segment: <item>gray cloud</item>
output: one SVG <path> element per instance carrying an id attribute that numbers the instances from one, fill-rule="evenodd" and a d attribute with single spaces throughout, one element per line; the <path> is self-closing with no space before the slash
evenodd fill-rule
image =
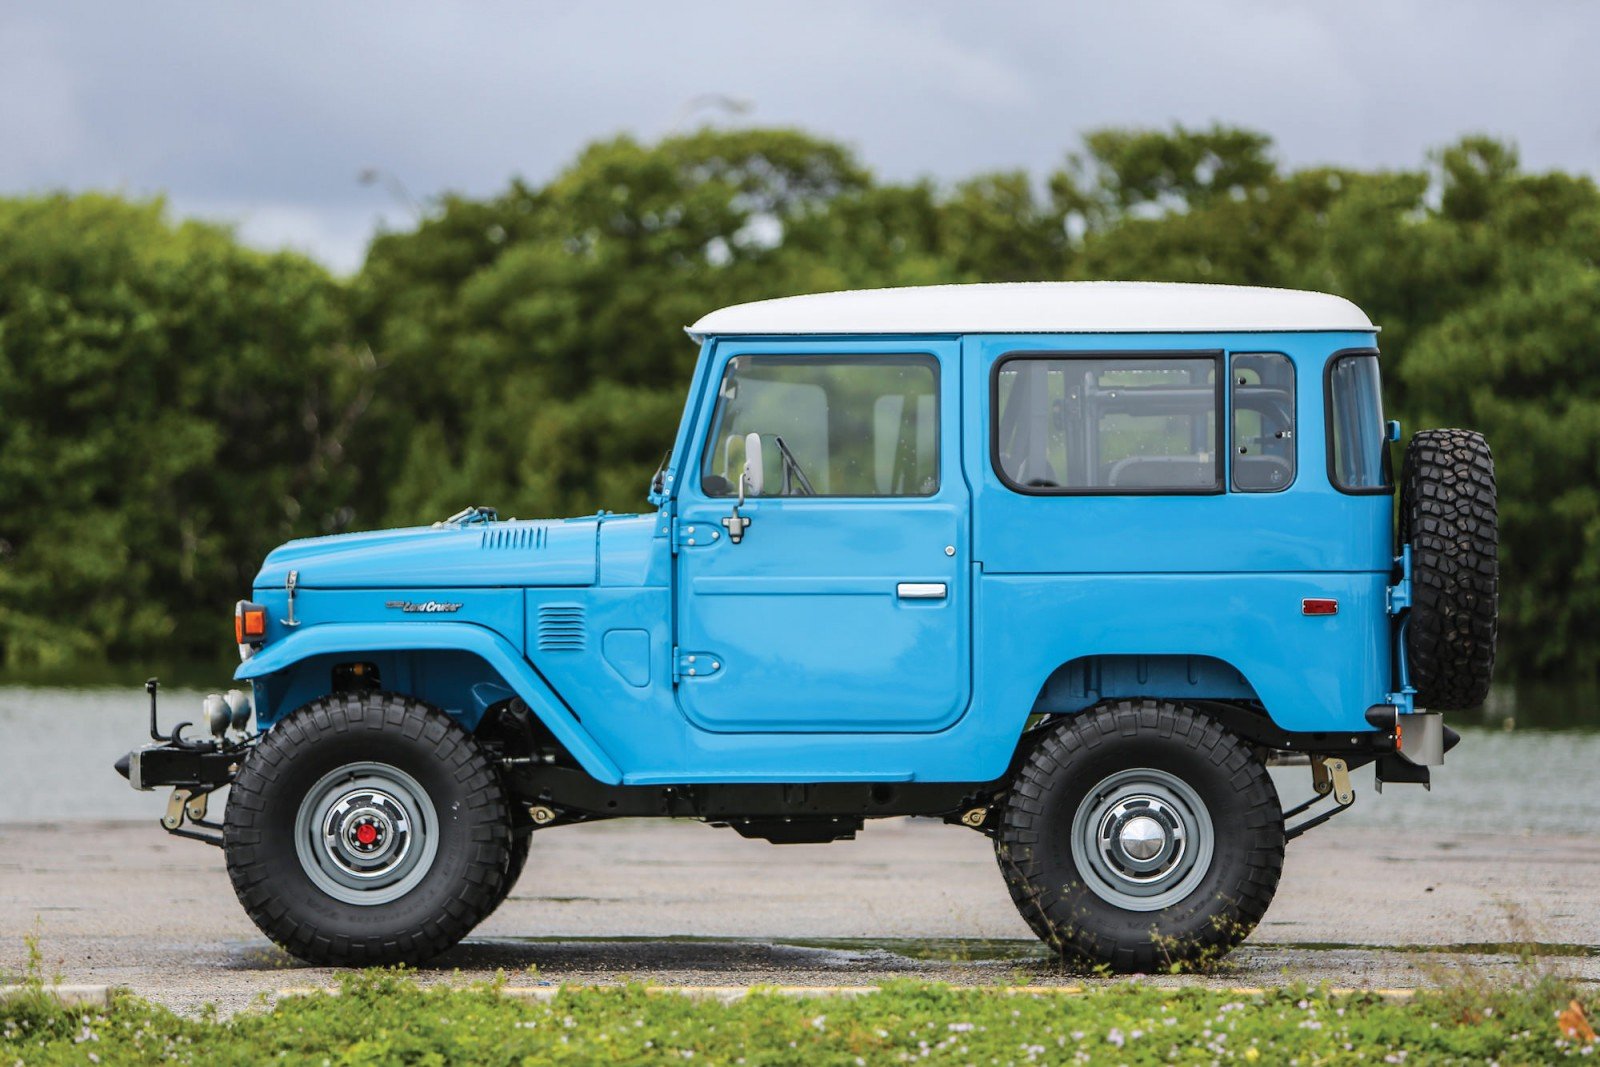
<path id="1" fill-rule="evenodd" d="M 407 213 L 384 188 L 357 184 L 358 171 L 378 166 L 420 197 L 447 189 L 488 194 L 514 174 L 545 179 L 589 139 L 625 130 L 650 139 L 668 131 L 689 99 L 710 91 L 752 101 L 755 109 L 740 121 L 801 126 L 851 143 L 877 171 L 891 177 L 955 178 L 988 168 L 1050 169 L 1084 129 L 1102 125 L 1231 122 L 1271 132 L 1286 162 L 1416 166 L 1426 150 L 1476 130 L 1516 139 L 1529 166 L 1600 172 L 1600 69 L 1586 50 L 1600 35 L 1600 7 L 1573 2 L 1515 6 L 1483 1 L 1296 5 L 1248 0 L 1107 4 L 929 2 L 765 4 L 694 0 L 672 4 L 419 3 L 259 5 L 56 3 L 0 11 L 0 192 L 111 187 L 138 194 L 167 192 L 178 211 L 236 220 L 252 242 L 305 248 L 341 269 L 353 269 L 375 224 L 404 225 Z M 727 120 L 706 109 L 690 121 Z"/>

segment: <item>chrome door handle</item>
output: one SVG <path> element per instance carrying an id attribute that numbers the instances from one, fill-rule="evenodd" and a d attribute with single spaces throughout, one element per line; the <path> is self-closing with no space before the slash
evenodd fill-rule
<path id="1" fill-rule="evenodd" d="M 924 583 L 902 582 L 897 585 L 897 596 L 902 599 L 944 599 L 947 595 L 947 587 L 945 583 Z"/>

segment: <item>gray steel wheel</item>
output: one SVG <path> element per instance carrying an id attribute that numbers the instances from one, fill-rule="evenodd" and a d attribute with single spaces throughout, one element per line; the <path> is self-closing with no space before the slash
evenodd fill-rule
<path id="1" fill-rule="evenodd" d="M 478 741 L 444 712 L 400 694 L 366 691 L 331 695 L 302 706 L 270 729 L 243 759 L 228 799 L 223 836 L 229 879 L 251 919 L 272 940 L 305 961 L 322 966 L 417 964 L 458 943 L 503 897 L 511 859 L 511 825 L 504 787 L 493 761 Z"/>
<path id="2" fill-rule="evenodd" d="M 1215 838 L 1209 811 L 1195 790 L 1172 773 L 1154 768 L 1133 768 L 1108 776 L 1091 789 L 1077 809 L 1071 829 L 1071 849 L 1074 862 L 1088 888 L 1104 901 L 1128 911 L 1159 911 L 1187 897 L 1209 871 Z"/>
<path id="3" fill-rule="evenodd" d="M 1271 900 L 1281 872 L 1285 842 L 1281 801 L 1254 747 L 1197 709 L 1161 699 L 1111 700 L 1037 730 L 1004 796 L 995 841 L 997 859 L 1019 913 L 1040 938 L 1065 960 L 1129 973 L 1213 960 L 1242 941 L 1258 923 Z"/>
<path id="4" fill-rule="evenodd" d="M 314 784 L 300 804 L 295 827 L 295 849 L 307 877 L 328 895 L 345 903 L 366 906 L 384 905 L 405 895 L 426 876 L 438 851 L 439 819 L 431 799 L 415 778 L 388 764 L 364 762 L 337 767 Z"/>

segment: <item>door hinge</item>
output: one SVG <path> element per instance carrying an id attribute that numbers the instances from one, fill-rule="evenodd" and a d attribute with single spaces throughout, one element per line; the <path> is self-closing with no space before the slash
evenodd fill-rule
<path id="1" fill-rule="evenodd" d="M 673 650 L 673 683 L 677 684 L 684 678 L 694 678 L 705 677 L 718 673 L 723 665 L 720 656 L 703 652 L 684 652 L 675 646 Z"/>
<path id="2" fill-rule="evenodd" d="M 714 523 L 674 519 L 672 527 L 672 550 L 675 555 L 682 548 L 702 547 L 718 542 L 724 536 Z"/>

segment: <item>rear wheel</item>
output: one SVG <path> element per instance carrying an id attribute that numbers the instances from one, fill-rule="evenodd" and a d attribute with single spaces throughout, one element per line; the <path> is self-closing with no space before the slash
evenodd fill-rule
<path id="1" fill-rule="evenodd" d="M 510 845 L 506 801 L 497 773 L 473 738 L 442 712 L 399 695 L 367 692 L 323 698 L 299 709 L 267 733 L 246 758 L 230 791 L 224 831 L 227 868 L 239 899 L 262 932 L 295 956 L 320 965 L 418 963 L 454 945 L 499 903 L 507 879 Z"/>
<path id="2" fill-rule="evenodd" d="M 1066 720 L 1037 741 L 1004 801 L 996 842 L 997 858 L 1018 910 L 1039 937 L 1068 960 L 1130 973 L 1218 957 L 1241 942 L 1259 922 L 1273 896 L 1281 872 L 1285 844 L 1281 806 L 1273 783 L 1248 745 L 1205 716 L 1179 705 L 1153 700 L 1112 702 Z"/>

